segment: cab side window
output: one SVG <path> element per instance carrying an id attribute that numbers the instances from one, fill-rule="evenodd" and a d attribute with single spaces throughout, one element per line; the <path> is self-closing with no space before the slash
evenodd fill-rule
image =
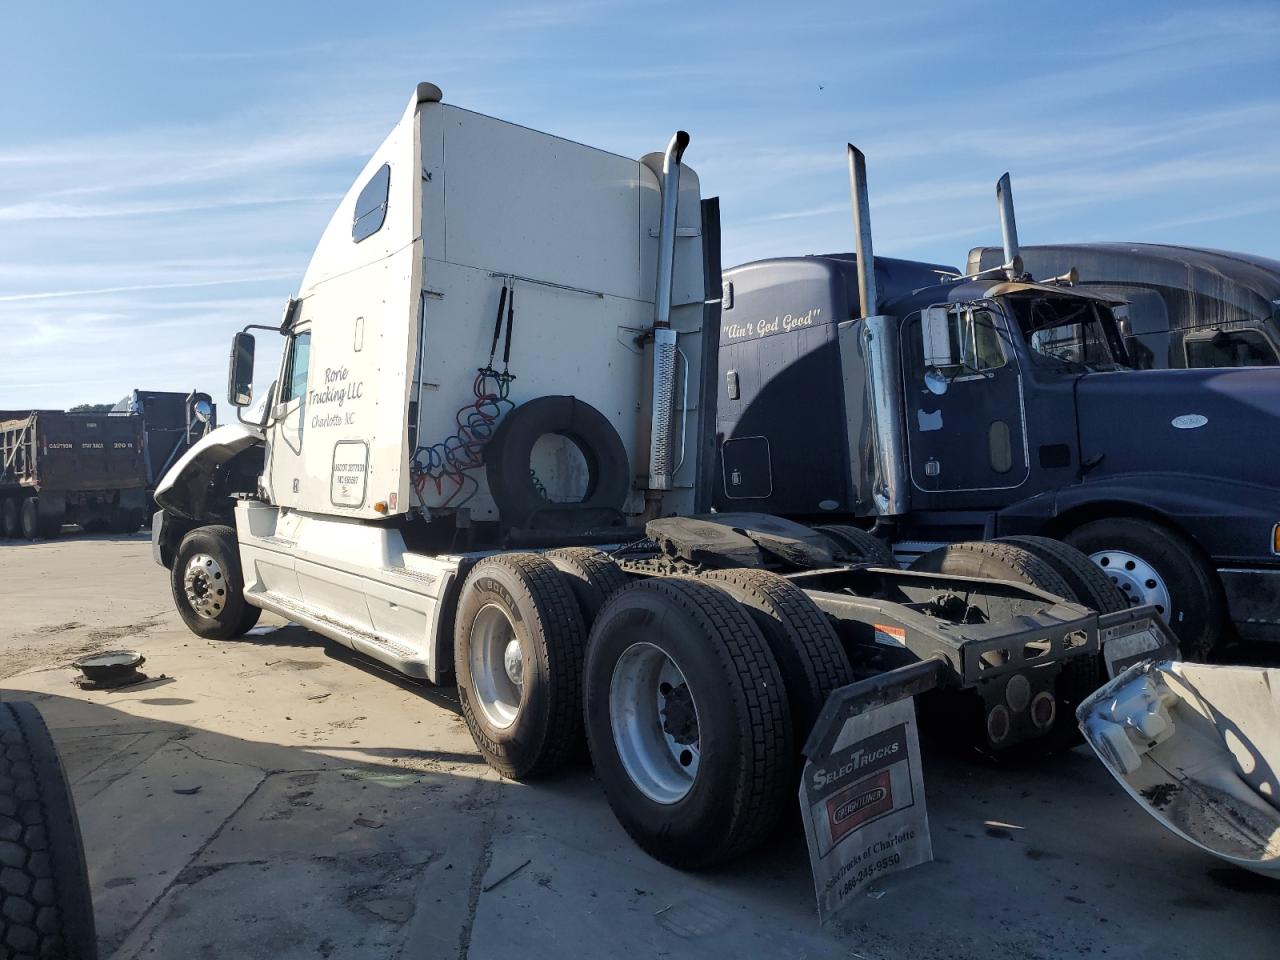
<path id="1" fill-rule="evenodd" d="M 956 350 L 954 355 L 963 358 L 970 371 L 980 373 L 1004 367 L 1007 361 L 994 315 L 989 310 L 975 309 L 967 314 L 963 312 L 956 317 L 958 321 L 952 328 L 953 344 Z"/>
<path id="2" fill-rule="evenodd" d="M 285 403 L 304 396 L 306 392 L 310 349 L 311 331 L 304 331 L 294 335 L 291 339 L 280 400 Z"/>
<path id="3" fill-rule="evenodd" d="M 1185 337 L 1184 346 L 1187 367 L 1202 368 L 1207 367 L 1272 366 L 1278 363 L 1276 350 L 1259 330 L 1216 330 L 1189 334 Z"/>

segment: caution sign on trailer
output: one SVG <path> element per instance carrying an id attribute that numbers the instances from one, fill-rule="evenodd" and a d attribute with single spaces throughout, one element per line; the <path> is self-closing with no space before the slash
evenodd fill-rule
<path id="1" fill-rule="evenodd" d="M 913 701 L 908 698 L 847 719 L 828 756 L 806 762 L 800 794 L 820 916 L 824 922 L 874 880 L 932 859 Z"/>

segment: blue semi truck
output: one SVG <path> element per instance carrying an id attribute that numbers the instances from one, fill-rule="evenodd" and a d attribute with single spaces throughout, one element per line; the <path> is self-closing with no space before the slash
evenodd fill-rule
<path id="1" fill-rule="evenodd" d="M 1041 536 L 1067 541 L 1089 555 L 1133 604 L 1152 603 L 1164 614 L 1188 657 L 1205 658 L 1224 638 L 1280 639 L 1280 368 L 1138 369 L 1116 312 L 1125 302 L 1110 289 L 1078 285 L 1073 275 L 1034 281 L 1021 260 L 1007 174 L 997 188 L 1005 239 L 1000 263 L 968 278 L 943 265 L 873 257 L 861 155 L 850 149 L 860 253 L 782 258 L 744 264 L 724 271 L 719 365 L 717 510 L 758 510 L 821 525 L 869 528 L 903 562 L 926 568 L 946 562 L 947 544 L 962 540 Z"/>

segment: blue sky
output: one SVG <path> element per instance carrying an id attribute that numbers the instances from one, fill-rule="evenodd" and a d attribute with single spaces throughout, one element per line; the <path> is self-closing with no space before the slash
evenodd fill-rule
<path id="1" fill-rule="evenodd" d="M 969 246 L 998 242 L 993 181 L 1011 170 L 1023 243 L 1113 239 L 1198 244 L 1280 257 L 1280 7 L 1270 4 L 1076 3 L 1065 9 L 991 2 L 719 4 L 577 0 L 519 3 L 260 3 L 6 4 L 0 121 L 0 408 L 114 401 L 133 389 L 207 389 L 221 399 L 230 334 L 246 322 L 276 322 L 333 207 L 397 116 L 418 79 L 438 82 L 450 102 L 635 157 L 661 147 L 677 126 L 693 135 L 686 161 L 699 170 L 705 193 L 721 195 L 725 265 L 765 256 L 849 249 L 852 244 L 843 144 L 851 139 L 867 152 L 877 253 L 962 264 Z"/>

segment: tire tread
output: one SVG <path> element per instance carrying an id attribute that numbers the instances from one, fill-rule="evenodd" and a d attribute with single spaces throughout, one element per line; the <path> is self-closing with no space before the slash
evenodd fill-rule
<path id="1" fill-rule="evenodd" d="M 0 703 L 0 781 L 8 785 L 0 798 L 0 956 L 14 960 L 57 958 L 64 960 L 92 960 L 97 956 L 90 894 L 75 811 L 61 766 L 44 722 L 35 707 L 25 702 Z"/>
<path id="2" fill-rule="evenodd" d="M 815 530 L 825 535 L 829 541 L 833 542 L 847 555 L 854 559 L 858 559 L 886 566 L 896 566 L 891 547 L 886 543 L 862 528 L 841 524 L 825 524 L 814 527 Z"/>
<path id="3" fill-rule="evenodd" d="M 487 761 L 503 776 L 513 780 L 535 779 L 555 772 L 579 752 L 582 739 L 582 676 L 586 637 L 577 600 L 564 578 L 551 562 L 536 554 L 508 553 L 485 558 L 472 569 L 463 588 L 464 595 L 469 585 L 489 567 L 504 567 L 518 578 L 528 594 L 535 612 L 529 635 L 541 639 L 546 651 L 547 665 L 549 714 L 546 734 L 533 763 L 525 768 L 518 768 L 504 757 L 502 746 L 488 735 L 476 717 L 468 696 L 459 696 L 466 723 Z M 468 675 L 456 661 L 462 656 L 462 645 L 455 639 L 455 673 L 459 678 Z"/>
<path id="4" fill-rule="evenodd" d="M 738 710 L 742 729 L 749 732 L 742 763 L 749 775 L 738 780 L 726 816 L 730 824 L 721 842 L 695 856 L 675 856 L 656 848 L 651 838 L 637 833 L 625 817 L 619 815 L 619 820 L 638 845 L 675 866 L 696 870 L 729 861 L 762 842 L 775 828 L 790 794 L 794 750 L 789 705 L 779 667 L 758 627 L 739 603 L 718 585 L 696 577 L 676 576 L 650 579 L 633 584 L 613 597 L 596 623 L 606 622 L 608 608 L 636 590 L 654 590 L 706 630 L 708 640 L 714 643 L 728 691 L 739 693 Z"/>

